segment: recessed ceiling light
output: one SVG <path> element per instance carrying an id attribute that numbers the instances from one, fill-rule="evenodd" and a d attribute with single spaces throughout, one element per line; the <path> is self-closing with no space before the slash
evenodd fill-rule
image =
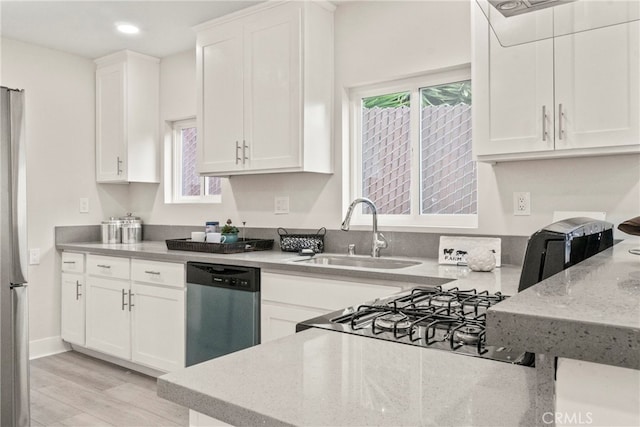
<path id="1" fill-rule="evenodd" d="M 134 25 L 130 24 L 117 24 L 116 29 L 120 32 L 126 34 L 136 34 L 140 31 L 138 27 Z"/>

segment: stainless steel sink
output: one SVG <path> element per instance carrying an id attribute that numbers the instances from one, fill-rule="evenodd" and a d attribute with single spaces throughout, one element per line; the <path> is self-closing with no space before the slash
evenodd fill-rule
<path id="1" fill-rule="evenodd" d="M 365 257 L 355 256 L 325 255 L 317 255 L 310 258 L 294 261 L 303 263 L 321 265 L 349 266 L 354 267 L 377 269 L 399 269 L 414 266 L 422 263 L 418 261 L 403 260 L 384 258 Z"/>

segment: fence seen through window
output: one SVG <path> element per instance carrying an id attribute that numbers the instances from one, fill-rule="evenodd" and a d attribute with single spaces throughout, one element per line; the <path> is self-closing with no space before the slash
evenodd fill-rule
<path id="1" fill-rule="evenodd" d="M 361 112 L 361 125 L 362 195 L 372 200 L 376 205 L 380 214 L 393 215 L 408 215 L 412 213 L 449 215 L 477 213 L 477 189 L 476 166 L 472 156 L 471 99 L 471 82 L 468 80 L 423 88 L 419 92 L 420 100 L 412 100 L 412 92 L 408 91 L 363 98 Z M 412 146 L 419 154 L 419 188 L 412 189 Z M 419 141 L 412 141 L 411 108 L 419 108 Z M 420 207 L 411 207 L 411 191 L 419 191 Z"/>

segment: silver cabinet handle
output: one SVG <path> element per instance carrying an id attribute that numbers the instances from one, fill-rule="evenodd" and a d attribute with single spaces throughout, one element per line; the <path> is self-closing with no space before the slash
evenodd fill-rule
<path id="1" fill-rule="evenodd" d="M 109 269 L 112 267 L 109 265 L 97 265 L 97 267 Z"/>
<path id="2" fill-rule="evenodd" d="M 235 162 L 236 166 L 242 159 L 240 158 L 238 152 L 239 154 L 240 147 L 239 143 L 236 139 L 235 145 L 236 143 L 236 157 Z"/>
<path id="3" fill-rule="evenodd" d="M 563 126 L 564 128 L 563 120 L 565 117 L 562 104 L 559 104 L 558 111 L 558 128 L 559 134 L 558 136 L 559 140 L 562 140 L 564 131 Z"/>
<path id="4" fill-rule="evenodd" d="M 132 302 L 132 296 L 136 295 L 132 293 L 131 290 L 129 290 L 128 295 L 128 299 L 129 311 L 131 311 L 131 308 L 135 306 L 134 305 Z"/>
<path id="5" fill-rule="evenodd" d="M 121 164 L 122 166 L 122 161 L 118 155 L 117 160 L 117 175 L 121 175 L 122 173 Z"/>
<path id="6" fill-rule="evenodd" d="M 547 120 L 546 105 L 542 105 L 542 141 L 546 141 L 547 139 L 548 134 L 547 129 Z"/>
<path id="7" fill-rule="evenodd" d="M 157 271 L 147 271 L 146 269 L 145 273 L 147 274 L 156 275 L 160 275 L 161 273 Z"/>
<path id="8" fill-rule="evenodd" d="M 246 140 L 243 140 L 242 153 L 242 162 L 244 166 L 246 160 L 248 160 L 248 158 L 246 155 L 246 150 L 248 147 L 245 141 Z"/>
<path id="9" fill-rule="evenodd" d="M 82 294 L 79 292 L 79 288 L 82 286 L 77 279 L 76 284 L 76 300 L 79 300 L 79 298 Z"/>
<path id="10" fill-rule="evenodd" d="M 63 261 L 63 264 L 74 264 L 77 262 L 73 261 Z"/>
<path id="11" fill-rule="evenodd" d="M 123 312 L 124 311 L 127 304 L 125 302 L 126 293 L 125 289 L 122 289 L 122 304 L 121 308 Z"/>

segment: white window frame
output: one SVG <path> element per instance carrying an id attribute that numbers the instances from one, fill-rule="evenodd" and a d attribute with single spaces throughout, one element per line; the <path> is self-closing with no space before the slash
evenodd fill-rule
<path id="1" fill-rule="evenodd" d="M 201 183 L 200 187 L 201 193 L 199 196 L 185 196 L 181 195 L 182 181 L 182 157 L 181 134 L 182 129 L 186 128 L 197 127 L 195 117 L 172 121 L 167 124 L 171 127 L 170 148 L 170 162 L 165 162 L 170 168 L 171 172 L 170 177 L 171 183 L 166 187 L 170 188 L 170 193 L 168 198 L 170 203 L 181 204 L 222 203 L 222 195 L 206 195 L 205 192 L 206 177 L 200 176 Z"/>
<path id="2" fill-rule="evenodd" d="M 462 65 L 420 75 L 377 84 L 349 89 L 349 99 L 350 147 L 345 164 L 349 166 L 349 170 L 345 174 L 349 181 L 348 185 L 350 196 L 343 209 L 344 213 L 351 201 L 362 196 L 362 134 L 361 111 L 362 99 L 380 95 L 402 92 L 411 92 L 410 134 L 411 144 L 411 213 L 407 215 L 386 215 L 378 214 L 378 224 L 384 226 L 399 227 L 478 228 L 478 214 L 420 214 L 420 201 L 420 88 L 439 85 L 467 80 L 471 80 L 471 64 Z M 371 217 L 369 213 L 363 214 L 359 206 L 353 213 L 351 224 L 358 225 L 371 225 Z"/>

